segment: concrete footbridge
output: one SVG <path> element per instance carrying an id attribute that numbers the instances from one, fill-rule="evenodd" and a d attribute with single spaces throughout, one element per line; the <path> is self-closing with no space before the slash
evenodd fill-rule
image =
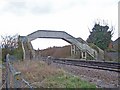
<path id="1" fill-rule="evenodd" d="M 33 58 L 35 57 L 35 51 L 34 51 L 32 46 L 31 41 L 36 39 L 39 38 L 51 38 L 60 39 L 64 40 L 72 45 L 71 49 L 74 53 L 75 51 L 75 47 L 77 47 L 81 53 L 82 54 L 82 58 L 86 59 L 88 54 L 89 56 L 93 57 L 91 58 L 97 59 L 97 51 L 91 48 L 91 47 L 84 43 L 84 44 L 78 41 L 76 38 L 69 34 L 64 31 L 60 31 L 46 30 L 39 30 L 37 31 L 36 31 L 26 36 L 21 36 L 22 46 L 24 54 L 24 58 L 25 58 L 29 55 L 28 54 Z"/>

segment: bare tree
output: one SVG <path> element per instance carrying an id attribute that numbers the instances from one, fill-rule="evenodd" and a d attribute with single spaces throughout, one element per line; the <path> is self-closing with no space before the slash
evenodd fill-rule
<path id="1" fill-rule="evenodd" d="M 1 42 L 2 54 L 2 60 L 5 60 L 6 56 L 6 54 L 10 53 L 11 54 L 12 54 L 14 50 L 18 47 L 18 35 L 16 34 L 17 35 L 9 36 L 11 35 L 7 36 L 8 35 L 4 36 L 1 36 L 2 40 Z"/>
<path id="2" fill-rule="evenodd" d="M 2 48 L 6 48 L 10 50 L 18 47 L 18 35 L 17 34 L 13 36 L 8 35 L 10 36 L 1 36 L 2 40 L 1 42 L 1 46 Z"/>

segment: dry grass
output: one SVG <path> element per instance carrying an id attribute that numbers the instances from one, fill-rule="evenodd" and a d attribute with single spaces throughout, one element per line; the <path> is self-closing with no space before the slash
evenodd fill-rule
<path id="1" fill-rule="evenodd" d="M 21 71 L 22 75 L 23 75 L 24 79 L 31 83 L 32 86 L 34 87 L 41 88 L 39 87 L 46 88 L 78 88 L 83 87 L 81 88 L 88 87 L 95 87 L 95 85 L 92 85 L 87 82 L 82 81 L 77 77 L 73 77 L 72 75 L 68 75 L 64 70 L 60 69 L 56 69 L 56 67 L 55 66 L 51 66 L 54 64 L 49 65 L 46 63 L 42 61 L 24 60 L 26 61 L 16 62 L 13 64 L 15 68 L 19 71 Z"/>
<path id="2" fill-rule="evenodd" d="M 18 71 L 21 71 L 25 79 L 32 83 L 35 82 L 40 82 L 44 80 L 44 79 L 55 75 L 62 74 L 63 74 L 63 71 L 61 70 L 56 69 L 54 66 L 47 65 L 45 62 L 41 61 L 33 61 L 27 60 L 29 61 L 25 60 L 27 61 L 19 62 L 14 63 L 15 69 L 16 67 Z"/>

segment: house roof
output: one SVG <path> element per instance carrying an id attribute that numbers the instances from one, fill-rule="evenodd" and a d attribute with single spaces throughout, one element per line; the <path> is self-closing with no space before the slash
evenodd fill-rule
<path id="1" fill-rule="evenodd" d="M 119 41 L 120 43 L 120 37 L 119 37 L 114 41 L 112 43 L 113 45 L 117 45 L 120 44 Z"/>

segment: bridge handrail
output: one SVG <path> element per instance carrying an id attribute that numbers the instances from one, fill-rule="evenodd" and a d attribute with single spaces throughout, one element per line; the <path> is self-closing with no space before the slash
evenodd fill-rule
<path id="1" fill-rule="evenodd" d="M 96 59 L 97 53 L 97 51 L 91 48 L 89 45 L 80 43 L 76 38 L 65 32 L 62 32 L 69 36 L 70 37 L 65 39 L 70 39 L 68 40 L 73 39 L 74 39 L 75 43 L 77 44 L 79 49 L 84 50 L 86 50 L 92 57 Z M 96 55 L 95 56 L 95 54 L 96 54 Z"/>

